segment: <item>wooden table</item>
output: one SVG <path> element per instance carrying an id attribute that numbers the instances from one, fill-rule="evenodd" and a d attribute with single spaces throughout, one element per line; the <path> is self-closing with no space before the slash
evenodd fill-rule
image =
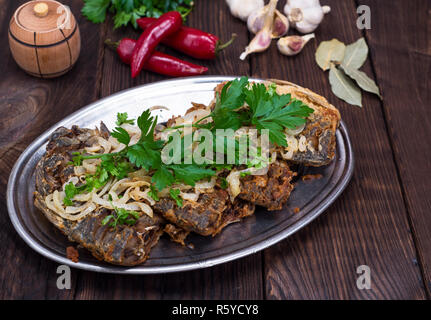
<path id="1" fill-rule="evenodd" d="M 429 106 L 431 87 L 431 2 L 427 0 L 404 1 L 382 0 L 364 0 L 359 3 L 371 6 L 372 30 L 359 30 L 356 26 L 358 1 L 321 0 L 333 9 L 316 32 L 317 41 L 311 41 L 299 56 L 287 58 L 278 53 L 275 44 L 265 53 L 253 55 L 243 63 L 238 57 L 250 38 L 244 23 L 232 17 L 223 0 L 196 0 L 196 7 L 188 19 L 188 25 L 214 33 L 227 40 L 234 31 L 239 35 L 237 42 L 216 60 L 207 63 L 210 75 L 244 75 L 285 79 L 311 89 L 325 96 L 339 108 L 349 129 L 356 158 L 355 172 L 349 186 L 336 202 L 313 223 L 287 239 L 260 253 L 226 264 L 198 271 L 154 276 L 126 276 L 99 274 L 72 269 L 72 290 L 58 290 L 56 286 L 56 264 L 30 249 L 13 229 L 7 213 L 5 194 L 8 176 L 15 161 L 29 143 L 48 128 L 72 112 L 96 100 L 127 88 L 164 79 L 166 77 L 144 72 L 135 81 L 130 78 L 129 68 L 121 63 L 114 52 L 104 47 L 105 38 L 119 39 L 125 36 L 138 37 L 138 33 L 131 28 L 113 31 L 112 21 L 98 25 L 88 22 L 80 13 L 82 0 L 62 1 L 70 6 L 79 23 L 82 37 L 82 53 L 75 68 L 65 76 L 52 80 L 41 80 L 25 75 L 14 62 L 8 49 L 7 34 L 9 19 L 22 1 L 0 0 L 0 113 L 0 298 L 73 299 L 320 299 L 425 299 L 431 296 L 431 203 L 430 162 L 431 110 Z M 377 81 L 384 97 L 383 101 L 370 94 L 363 95 L 363 109 L 346 104 L 332 94 L 327 77 L 314 62 L 314 54 L 320 41 L 337 38 L 346 43 L 353 42 L 364 36 L 372 52 L 363 70 Z M 371 290 L 358 290 L 356 268 L 367 264 L 371 270 Z"/>

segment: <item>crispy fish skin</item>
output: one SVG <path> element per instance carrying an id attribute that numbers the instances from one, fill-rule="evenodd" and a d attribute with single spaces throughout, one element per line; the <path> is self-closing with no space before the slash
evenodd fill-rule
<path id="1" fill-rule="evenodd" d="M 241 178 L 241 192 L 238 197 L 254 204 L 265 207 L 270 211 L 277 210 L 281 210 L 287 201 L 294 186 L 291 182 L 292 178 L 297 174 L 290 170 L 288 165 L 284 162 L 280 161 L 271 164 L 266 175 L 250 175 Z"/>
<path id="2" fill-rule="evenodd" d="M 288 158 L 284 159 L 300 164 L 317 167 L 329 164 L 335 156 L 336 142 L 336 129 L 338 128 L 341 118 L 340 112 L 323 97 L 307 89 L 287 81 L 270 79 L 266 84 L 273 83 L 277 85 L 277 94 L 291 94 L 292 97 L 302 101 L 315 111 L 308 117 L 304 130 L 293 137 L 298 142 L 298 147 L 294 147 L 289 154 Z"/>
<path id="3" fill-rule="evenodd" d="M 194 232 L 204 236 L 215 235 L 221 231 L 226 226 L 231 223 L 239 221 L 244 217 L 252 215 L 255 208 L 253 204 L 239 200 L 235 200 L 234 204 L 230 204 L 229 196 L 227 192 L 217 187 L 213 192 L 201 194 L 199 198 L 196 202 L 192 201 L 183 201 L 183 205 L 180 209 L 174 200 L 167 198 L 160 199 L 154 206 L 154 210 L 163 216 L 167 220 L 177 226 L 185 230 Z"/>
<path id="4" fill-rule="evenodd" d="M 152 218 L 146 215 L 141 216 L 133 226 L 120 226 L 113 228 L 108 225 L 102 225 L 102 220 L 113 211 L 102 208 L 91 213 L 78 221 L 70 221 L 59 216 L 47 207 L 44 199 L 47 195 L 60 188 L 73 173 L 73 166 L 68 164 L 72 157 L 72 153 L 91 143 L 92 139 L 102 136 L 106 138 L 108 133 L 103 128 L 99 130 L 81 129 L 75 126 L 70 130 L 61 126 L 53 133 L 47 146 L 47 151 L 36 167 L 36 179 L 35 204 L 45 215 L 49 221 L 64 233 L 72 241 L 77 242 L 87 249 L 97 258 L 113 264 L 131 266 L 143 263 L 148 257 L 151 247 L 157 243 L 162 231 L 160 227 L 161 219 L 156 216 Z"/>

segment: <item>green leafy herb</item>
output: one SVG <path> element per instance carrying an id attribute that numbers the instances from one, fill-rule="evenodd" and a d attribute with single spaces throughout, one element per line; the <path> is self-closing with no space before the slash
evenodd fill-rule
<path id="1" fill-rule="evenodd" d="M 228 183 L 226 179 L 227 178 L 221 177 L 220 178 L 220 187 L 223 189 L 227 189 L 228 187 Z"/>
<path id="2" fill-rule="evenodd" d="M 106 216 L 102 221 L 102 225 L 106 225 L 110 222 L 109 226 L 115 228 L 119 225 L 123 225 L 125 224 L 130 225 L 134 225 L 137 221 L 139 219 L 140 215 L 138 212 L 134 211 L 129 211 L 123 208 L 120 208 L 114 207 L 114 212 L 110 215 Z"/>
<path id="3" fill-rule="evenodd" d="M 128 115 L 126 111 L 125 113 L 117 113 L 117 119 L 116 123 L 119 127 L 120 126 L 125 123 L 128 124 L 134 125 L 135 120 L 133 119 L 128 119 Z"/>
<path id="4" fill-rule="evenodd" d="M 344 63 L 343 63 L 338 67 L 347 75 L 354 80 L 358 84 L 360 88 L 368 92 L 374 93 L 375 94 L 380 98 L 382 98 L 378 87 L 374 81 L 370 78 L 363 72 L 348 66 L 344 65 Z"/>
<path id="5" fill-rule="evenodd" d="M 127 146 L 130 142 L 130 136 L 126 130 L 121 127 L 117 127 L 111 132 L 111 136 L 117 139 L 118 141 L 119 142 L 124 144 Z"/>
<path id="6" fill-rule="evenodd" d="M 368 55 L 368 47 L 364 38 L 361 38 L 355 42 L 351 44 L 346 46 L 344 58 L 336 61 L 342 61 L 346 67 L 354 69 L 358 69 L 362 67 L 366 60 Z"/>
<path id="7" fill-rule="evenodd" d="M 284 128 L 289 128 L 293 129 L 305 123 L 307 117 L 314 111 L 299 100 L 292 99 L 290 94 L 278 95 L 272 86 L 270 90 L 263 84 L 259 83 L 249 84 L 247 77 L 242 77 L 226 84 L 217 98 L 214 110 L 208 117 L 212 117 L 213 122 L 208 125 L 200 125 L 197 123 L 196 127 L 204 127 L 212 130 L 229 128 L 236 130 L 245 125 L 255 125 L 260 131 L 265 129 L 269 130 L 269 135 L 270 141 L 282 146 L 287 146 L 284 133 Z M 246 102 L 250 108 L 246 109 L 242 108 Z"/>
<path id="8" fill-rule="evenodd" d="M 349 77 L 348 77 L 340 70 L 336 67 L 332 66 L 330 70 L 329 76 L 329 80 L 331 85 L 332 91 L 341 99 L 353 105 L 362 106 L 361 98 L 362 98 L 361 92 L 360 90 Z"/>
<path id="9" fill-rule="evenodd" d="M 379 89 L 376 83 L 363 72 L 358 70 L 362 67 L 366 60 L 368 55 L 368 47 L 364 38 L 361 38 L 348 46 L 336 39 L 329 41 L 323 41 L 319 46 L 316 52 L 316 63 L 325 71 L 329 69 L 329 79 L 333 93 L 341 99 L 353 105 L 362 106 L 362 98 L 361 89 L 375 94 L 382 99 Z"/>
<path id="10" fill-rule="evenodd" d="M 171 188 L 169 191 L 171 198 L 175 200 L 178 207 L 182 207 L 183 206 L 183 202 L 182 198 L 179 197 L 180 191 L 179 189 L 175 189 Z"/>
<path id="11" fill-rule="evenodd" d="M 158 192 L 154 185 L 151 185 L 150 188 L 150 192 L 149 190 L 148 194 L 154 201 L 159 201 Z"/>
<path id="12" fill-rule="evenodd" d="M 321 42 L 317 49 L 315 56 L 316 61 L 319 66 L 325 71 L 329 69 L 332 61 L 342 61 L 344 57 L 346 48 L 345 44 L 336 39 L 332 39 L 331 41 L 325 41 Z"/>
<path id="13" fill-rule="evenodd" d="M 157 18 L 164 13 L 173 10 L 178 11 L 184 17 L 192 10 L 193 4 L 193 0 L 84 0 L 84 6 L 82 10 L 83 15 L 87 17 L 91 21 L 95 23 L 100 23 L 105 21 L 107 12 L 108 10 L 115 15 L 113 16 L 114 24 L 114 28 L 118 28 L 122 26 L 126 26 L 130 23 L 134 28 L 138 27 L 136 20 L 144 16 Z"/>
<path id="14" fill-rule="evenodd" d="M 280 95 L 272 91 L 272 95 L 268 92 L 264 84 L 254 84 L 251 90 L 247 90 L 245 100 L 248 104 L 252 113 L 251 116 L 251 124 L 255 125 L 257 129 L 262 130 L 266 129 L 269 130 L 269 137 L 270 141 L 281 146 L 287 146 L 284 131 L 285 128 L 295 128 L 305 123 L 307 117 L 314 111 L 297 99 L 292 99 L 290 94 Z"/>
<path id="15" fill-rule="evenodd" d="M 79 194 L 79 192 L 78 190 L 72 182 L 69 183 L 64 186 L 64 190 L 66 195 L 63 201 L 66 206 L 72 206 L 73 204 L 72 200 L 75 195 Z"/>

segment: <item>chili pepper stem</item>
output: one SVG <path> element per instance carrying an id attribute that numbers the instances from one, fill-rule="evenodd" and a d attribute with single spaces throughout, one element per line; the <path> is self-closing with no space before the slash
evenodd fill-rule
<path id="1" fill-rule="evenodd" d="M 119 45 L 120 41 L 115 41 L 117 42 L 110 40 L 112 39 L 107 39 L 104 41 L 105 45 L 106 45 L 114 49 L 116 49 Z"/>
<path id="2" fill-rule="evenodd" d="M 233 33 L 231 38 L 230 40 L 223 44 L 219 41 L 217 42 L 215 52 L 216 55 L 221 51 L 225 49 L 227 47 L 231 45 L 237 37 L 237 34 L 235 33 Z"/>

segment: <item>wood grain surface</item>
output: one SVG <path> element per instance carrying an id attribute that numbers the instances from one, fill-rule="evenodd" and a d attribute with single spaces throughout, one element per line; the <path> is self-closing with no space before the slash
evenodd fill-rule
<path id="1" fill-rule="evenodd" d="M 82 42 L 81 56 L 71 72 L 55 80 L 42 80 L 28 76 L 14 62 L 7 45 L 7 27 L 11 16 L 18 6 L 25 2 L 0 0 L 0 69 L 2 73 L 0 80 L 0 239 L 0 299 L 309 299 L 425 299 L 430 297 L 431 264 L 430 170 L 430 151 L 428 139 L 431 133 L 430 115 L 425 110 L 430 90 L 430 2 L 426 0 L 405 1 L 367 0 L 360 3 L 370 5 L 372 16 L 372 29 L 365 31 L 356 28 L 356 1 L 321 0 L 322 4 L 330 5 L 332 10 L 316 32 L 316 39 L 309 42 L 300 55 L 293 57 L 280 56 L 274 43 L 267 52 L 253 55 L 243 62 L 238 57 L 250 39 L 245 24 L 231 16 L 224 1 L 197 0 L 195 8 L 187 20 L 188 25 L 214 33 L 227 41 L 233 32 L 238 34 L 238 40 L 214 61 L 204 62 L 192 59 L 165 48 L 159 49 L 192 62 L 208 66 L 210 75 L 242 75 L 284 79 L 306 87 L 324 96 L 339 108 L 350 133 L 356 160 L 355 173 L 348 187 L 336 202 L 314 222 L 286 240 L 260 253 L 222 265 L 202 270 L 173 274 L 149 276 L 126 276 L 99 274 L 72 269 L 72 290 L 56 289 L 57 265 L 31 250 L 13 229 L 7 213 L 5 193 L 9 172 L 19 155 L 33 139 L 70 113 L 98 99 L 130 87 L 165 79 L 160 75 L 144 72 L 136 79 L 131 79 L 129 68 L 121 63 L 114 52 L 103 46 L 106 38 L 117 40 L 125 36 L 137 38 L 140 34 L 131 28 L 113 30 L 111 20 L 99 25 L 92 24 L 81 15 L 82 0 L 62 1 L 70 6 L 80 26 Z M 363 70 L 376 80 L 383 94 L 383 101 L 369 94 L 363 94 L 363 109 L 346 104 L 331 93 L 327 73 L 322 72 L 314 62 L 314 52 L 321 41 L 337 38 L 348 44 L 362 36 L 366 38 L 371 54 Z M 372 289 L 358 290 L 356 268 L 367 264 L 371 269 Z M 400 21 L 394 24 L 395 15 Z"/>

